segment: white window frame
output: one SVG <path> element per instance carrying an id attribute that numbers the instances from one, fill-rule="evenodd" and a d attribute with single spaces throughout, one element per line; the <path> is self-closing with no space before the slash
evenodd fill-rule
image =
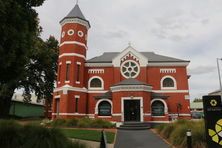
<path id="1" fill-rule="evenodd" d="M 74 35 L 75 31 L 73 29 L 69 29 L 71 30 L 68 30 L 67 34 L 70 36 Z"/>
<path id="2" fill-rule="evenodd" d="M 83 37 L 84 35 L 83 31 L 79 30 L 81 31 L 78 31 L 78 35 L 79 37 Z"/>
<path id="3" fill-rule="evenodd" d="M 129 78 L 136 78 L 140 73 L 140 66 L 136 61 L 132 60 L 127 60 L 122 63 L 120 68 L 121 74 L 123 77 L 128 79 Z M 122 69 L 125 64 L 129 62 L 131 62 L 135 63 L 138 69 L 137 73 L 135 73 L 137 74 L 132 77 L 129 77 L 125 75 Z"/>
<path id="4" fill-rule="evenodd" d="M 167 75 L 163 77 L 162 78 L 160 82 L 161 86 L 161 89 L 166 90 L 171 90 L 169 89 L 173 90 L 171 89 L 177 89 L 177 84 L 176 80 L 173 76 Z M 163 81 L 167 78 L 168 78 L 172 79 L 174 83 L 174 87 L 164 87 L 163 85 Z"/>
<path id="5" fill-rule="evenodd" d="M 104 82 L 102 78 L 98 76 L 94 76 L 90 78 L 88 82 L 88 89 L 91 90 L 104 90 Z M 97 87 L 99 88 L 96 87 L 97 88 L 94 87 L 90 87 L 90 84 L 93 79 L 94 79 L 97 78 L 101 81 L 101 87 Z"/>
<path id="6" fill-rule="evenodd" d="M 79 72 L 78 76 L 79 74 L 79 80 L 75 82 L 77 83 L 75 84 L 80 84 L 80 75 L 81 71 L 80 73 L 81 67 L 81 62 L 76 62 L 77 66 L 77 69 L 79 65 L 80 67 Z"/>
<path id="7" fill-rule="evenodd" d="M 163 103 L 164 105 L 164 113 L 165 115 L 168 114 L 168 107 L 166 102 L 165 101 L 165 100 L 159 98 L 155 98 L 154 100 L 153 98 L 150 104 L 151 114 L 152 115 L 152 105 L 155 101 L 159 101 Z M 157 116 L 152 116 L 154 117 L 159 117 Z"/>
<path id="8" fill-rule="evenodd" d="M 112 116 L 113 112 L 113 105 L 111 100 L 106 99 L 102 99 L 98 101 L 97 101 L 95 109 L 95 113 L 97 116 L 99 112 L 99 108 L 98 108 L 100 103 L 104 101 L 106 101 L 110 103 L 111 107 L 111 115 L 109 116 Z M 110 117 L 108 116 L 103 116 L 106 117 Z M 103 117 L 102 115 L 101 117 Z"/>

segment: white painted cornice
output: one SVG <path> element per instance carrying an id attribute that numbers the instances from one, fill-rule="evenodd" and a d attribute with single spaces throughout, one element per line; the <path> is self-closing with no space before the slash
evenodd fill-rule
<path id="1" fill-rule="evenodd" d="M 151 67 L 157 67 L 162 66 L 160 67 L 165 66 L 188 66 L 189 64 L 189 62 L 157 62 L 153 63 L 148 63 L 148 65 L 146 66 Z"/>
<path id="2" fill-rule="evenodd" d="M 112 63 L 85 63 L 85 66 L 88 67 L 113 67 Z"/>
<path id="3" fill-rule="evenodd" d="M 66 18 L 64 19 L 60 22 L 61 27 L 62 26 L 66 25 L 64 24 L 72 23 L 76 23 L 87 27 L 88 30 L 90 27 L 90 26 L 89 22 L 78 18 Z"/>
<path id="4" fill-rule="evenodd" d="M 76 41 L 65 41 L 63 42 L 59 45 L 60 47 L 64 45 L 73 44 L 74 44 L 84 47 L 87 51 L 88 49 L 88 47 L 83 43 Z"/>
<path id="5" fill-rule="evenodd" d="M 121 85 L 119 86 L 114 86 L 110 87 L 111 91 L 114 92 L 128 91 L 130 92 L 134 91 L 132 92 L 137 91 L 142 91 L 151 92 L 152 90 L 152 86 L 142 85 Z"/>
<path id="6" fill-rule="evenodd" d="M 56 89 L 55 87 L 54 92 L 63 91 L 63 94 L 67 94 L 69 92 L 67 91 L 72 91 L 83 92 L 87 93 L 87 89 L 85 88 L 83 88 L 73 87 L 67 84 L 61 87 L 57 88 Z"/>
<path id="7" fill-rule="evenodd" d="M 85 59 L 87 58 L 83 55 L 75 53 L 64 53 L 60 55 L 59 54 L 59 58 L 71 56 L 73 56 L 79 57 Z"/>

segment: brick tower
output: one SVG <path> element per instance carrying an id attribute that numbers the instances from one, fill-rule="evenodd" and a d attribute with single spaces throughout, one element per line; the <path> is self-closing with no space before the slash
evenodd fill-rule
<path id="1" fill-rule="evenodd" d="M 59 55 L 58 64 L 57 86 L 54 91 L 53 104 L 53 111 L 52 116 L 53 118 L 60 117 L 66 117 L 64 118 L 72 117 L 76 117 L 85 116 L 87 112 L 87 106 L 86 108 L 87 100 L 87 90 L 85 87 L 84 76 L 86 56 L 87 46 L 87 37 L 88 29 L 90 28 L 90 24 L 88 20 L 84 16 L 79 7 L 77 3 L 74 8 L 70 12 L 69 14 L 60 21 L 61 27 L 61 34 Z"/>

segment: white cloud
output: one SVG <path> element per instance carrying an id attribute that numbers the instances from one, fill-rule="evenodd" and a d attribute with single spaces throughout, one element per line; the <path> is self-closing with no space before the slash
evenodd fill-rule
<path id="1" fill-rule="evenodd" d="M 206 94 L 210 91 L 218 89 L 218 77 L 216 69 L 216 57 L 222 57 L 222 13 L 221 8 L 222 4 L 222 0 L 172 0 L 168 1 L 164 0 L 94 0 L 80 0 L 79 5 L 85 16 L 90 22 L 92 27 L 89 31 L 89 37 L 88 44 L 89 48 L 88 53 L 88 58 L 90 58 L 109 51 L 122 51 L 127 45 L 131 41 L 133 46 L 140 51 L 153 51 L 157 53 L 184 59 L 191 61 L 189 68 L 191 71 L 192 76 L 190 80 L 191 96 L 193 98 L 200 96 L 202 94 Z M 41 36 L 45 39 L 52 35 L 59 39 L 60 33 L 60 28 L 59 21 L 75 6 L 75 1 L 71 0 L 48 0 L 39 8 L 37 8 L 40 18 L 40 23 L 44 30 Z"/>

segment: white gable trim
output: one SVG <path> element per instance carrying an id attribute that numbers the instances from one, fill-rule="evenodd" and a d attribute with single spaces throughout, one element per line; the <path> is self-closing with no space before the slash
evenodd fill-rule
<path id="1" fill-rule="evenodd" d="M 120 67 L 121 61 L 123 58 L 129 54 L 130 54 L 135 57 L 135 58 L 139 60 L 140 66 L 144 67 L 147 66 L 148 63 L 148 59 L 140 53 L 135 50 L 135 49 L 130 46 L 128 46 L 128 47 L 115 57 L 112 61 L 113 66 L 116 67 Z"/>

